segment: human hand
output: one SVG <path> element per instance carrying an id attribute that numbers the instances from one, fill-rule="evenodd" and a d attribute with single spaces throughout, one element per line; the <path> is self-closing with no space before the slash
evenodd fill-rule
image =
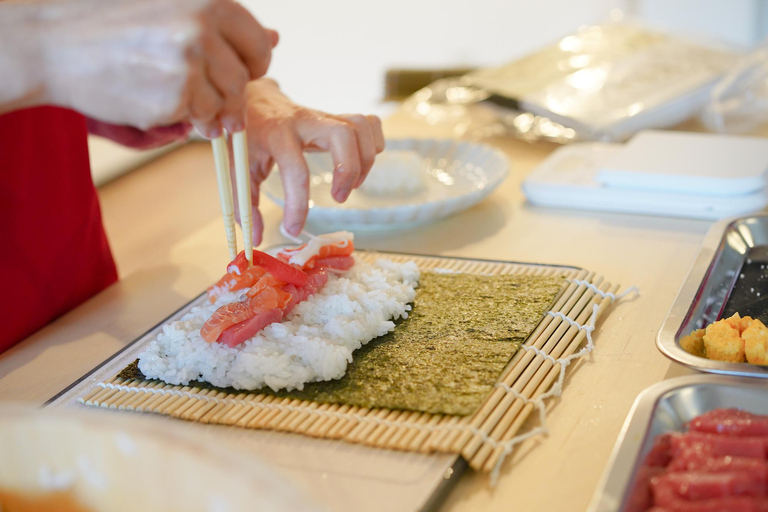
<path id="1" fill-rule="evenodd" d="M 233 132 L 244 128 L 245 88 L 249 80 L 262 76 L 269 66 L 272 48 L 277 44 L 277 33 L 264 28 L 240 5 L 233 0 L 113 0 L 74 0 L 67 2 L 49 2 L 47 15 L 40 17 L 42 26 L 40 51 L 45 72 L 45 88 L 50 103 L 73 108 L 90 117 L 114 124 L 133 126 L 142 129 L 189 120 L 207 137 L 218 136 L 222 126 Z"/>
<path id="2" fill-rule="evenodd" d="M 178 141 L 186 140 L 192 127 L 189 123 L 177 123 L 172 125 L 155 127 L 147 130 L 140 130 L 131 126 L 111 124 L 89 118 L 86 118 L 88 133 L 106 138 L 127 147 L 144 150 L 157 148 Z"/>
<path id="3" fill-rule="evenodd" d="M 331 193 L 336 201 L 345 202 L 352 190 L 360 186 L 373 165 L 376 154 L 384 150 L 385 143 L 380 120 L 377 116 L 351 115 L 333 115 L 296 105 L 285 96 L 274 81 L 266 78 L 250 82 L 247 87 L 247 132 L 250 163 L 255 245 L 260 244 L 263 230 L 263 220 L 258 210 L 260 185 L 267 177 L 275 162 L 279 167 L 285 193 L 285 200 L 283 224 L 290 234 L 298 235 L 304 226 L 308 212 L 309 190 L 309 170 L 303 155 L 304 150 L 319 150 L 331 152 L 334 164 L 333 182 Z"/>

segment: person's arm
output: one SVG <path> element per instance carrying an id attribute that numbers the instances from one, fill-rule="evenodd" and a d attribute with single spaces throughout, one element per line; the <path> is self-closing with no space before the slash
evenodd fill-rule
<path id="1" fill-rule="evenodd" d="M 278 34 L 264 28 L 241 6 L 233 0 L 44 0 L 22 2 L 11 0 L 0 3 L 0 112 L 41 104 L 52 104 L 75 109 L 89 117 L 113 124 L 128 125 L 143 129 L 190 119 L 206 136 L 217 136 L 223 125 L 234 132 L 244 126 L 245 86 L 249 80 L 262 76 L 267 70 Z"/>
<path id="2" fill-rule="evenodd" d="M 42 13 L 38 5 L 18 2 L 0 2 L 0 78 L 0 114 L 14 110 L 42 104 L 46 101 L 46 91 L 41 63 L 42 57 L 40 46 L 39 18 Z"/>

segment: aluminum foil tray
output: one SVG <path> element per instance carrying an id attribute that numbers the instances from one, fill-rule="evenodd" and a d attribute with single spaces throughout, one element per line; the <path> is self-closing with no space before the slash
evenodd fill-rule
<path id="1" fill-rule="evenodd" d="M 691 332 L 732 313 L 736 299 L 745 307 L 738 311 L 743 315 L 758 316 L 768 314 L 768 280 L 763 281 L 747 269 L 754 266 L 753 259 L 758 263 L 764 262 L 766 278 L 768 275 L 768 213 L 724 221 L 713 225 L 708 234 L 693 266 L 671 307 L 657 336 L 657 346 L 664 355 L 679 363 L 701 371 L 733 375 L 768 378 L 768 367 L 742 363 L 732 363 L 710 360 L 689 354 L 680 347 L 679 340 Z M 744 296 L 744 287 L 747 294 L 752 293 L 751 300 Z"/>
<path id="2" fill-rule="evenodd" d="M 588 512 L 614 512 L 627 510 L 627 502 L 636 472 L 651 447 L 656 436 L 665 432 L 684 430 L 684 425 L 695 417 L 715 408 L 740 408 L 756 414 L 768 414 L 768 402 L 765 398 L 766 389 L 763 382 L 750 379 L 707 375 L 694 375 L 669 380 L 649 387 L 638 396 L 622 428 L 616 444 L 589 508 Z"/>

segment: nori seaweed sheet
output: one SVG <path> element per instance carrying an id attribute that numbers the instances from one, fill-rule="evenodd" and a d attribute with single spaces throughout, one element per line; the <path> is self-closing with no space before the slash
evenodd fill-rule
<path id="1" fill-rule="evenodd" d="M 394 331 L 371 341 L 357 351 L 344 376 L 337 380 L 309 383 L 301 390 L 275 392 L 268 388 L 251 392 L 325 403 L 338 403 L 370 408 L 402 409 L 432 413 L 464 416 L 473 413 L 493 389 L 507 363 L 540 321 L 563 285 L 563 278 L 522 275 L 491 276 L 447 273 L 423 273 L 418 287 L 413 310 L 407 319 L 399 321 Z M 145 379 L 135 361 L 118 375 L 126 379 Z M 241 390 L 216 388 L 206 383 L 193 381 L 190 385 L 238 394 Z"/>

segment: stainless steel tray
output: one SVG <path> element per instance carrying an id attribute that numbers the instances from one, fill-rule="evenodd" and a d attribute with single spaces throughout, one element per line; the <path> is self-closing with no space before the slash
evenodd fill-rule
<path id="1" fill-rule="evenodd" d="M 743 378 L 702 375 L 695 375 L 668 380 L 652 386 L 643 391 L 634 403 L 620 433 L 616 444 L 589 508 L 589 512 L 611 512 L 624 511 L 631 486 L 640 464 L 650 449 L 656 436 L 665 432 L 683 430 L 685 424 L 695 417 L 715 408 L 741 408 L 757 414 L 768 414 L 767 388 L 763 382 Z"/>
<path id="2" fill-rule="evenodd" d="M 325 506 L 333 510 L 370 510 L 426 511 L 437 510 L 468 466 L 466 461 L 457 454 L 421 454 L 377 449 L 358 444 L 340 443 L 290 434 L 194 423 L 193 428 L 210 433 L 212 439 L 226 438 L 245 450 L 275 465 L 289 477 L 305 487 Z M 181 317 L 193 307 L 206 300 L 206 294 L 202 293 L 51 398 L 45 405 L 52 408 L 81 409 L 77 399 L 98 383 L 115 375 L 128 364 L 136 359 L 146 343 L 157 335 L 164 325 Z M 377 254 L 407 256 L 411 258 L 429 258 L 489 264 L 508 263 L 543 268 L 558 268 L 575 276 L 580 268 L 569 266 L 456 257 L 442 257 L 376 250 Z M 177 419 L 158 415 L 153 419 L 172 425 Z M 286 245 L 269 247 L 266 252 L 274 255 Z"/>
<path id="3" fill-rule="evenodd" d="M 733 375 L 768 378 L 768 367 L 741 363 L 730 363 L 710 360 L 689 354 L 680 347 L 679 340 L 694 330 L 703 327 L 719 318 L 751 249 L 768 245 L 768 213 L 723 221 L 716 224 L 710 229 L 694 264 L 671 307 L 657 337 L 657 346 L 663 354 L 675 361 L 701 371 Z"/>

